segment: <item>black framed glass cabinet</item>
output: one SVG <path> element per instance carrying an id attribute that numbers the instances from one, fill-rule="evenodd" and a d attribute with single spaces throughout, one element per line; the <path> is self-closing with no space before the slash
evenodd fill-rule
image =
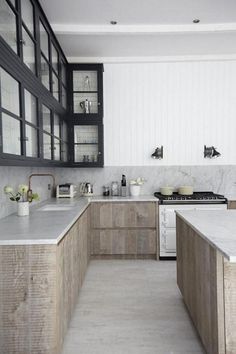
<path id="1" fill-rule="evenodd" d="M 40 5 L 37 0 L 0 0 L 0 165 L 15 165 L 42 166 L 46 165 L 87 167 L 91 166 L 103 166 L 103 134 L 102 65 L 84 66 L 77 64 L 69 65 Z M 85 134 L 88 138 L 81 138 Z M 80 124 L 84 127 L 79 128 Z M 74 73 L 72 69 L 76 69 Z"/>

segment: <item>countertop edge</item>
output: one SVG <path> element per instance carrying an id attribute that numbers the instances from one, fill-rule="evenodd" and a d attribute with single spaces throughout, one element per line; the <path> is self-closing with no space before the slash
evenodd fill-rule
<path id="1" fill-rule="evenodd" d="M 230 256 L 227 254 L 217 245 L 205 235 L 196 227 L 184 217 L 181 213 L 181 211 L 175 211 L 177 216 L 179 217 L 186 222 L 187 226 L 188 225 L 197 233 L 206 241 L 211 245 L 218 251 L 230 262 L 235 263 L 236 261 L 236 256 Z"/>
<path id="2" fill-rule="evenodd" d="M 0 240 L 0 246 L 14 246 L 45 245 L 58 245 L 60 242 L 75 223 L 88 207 L 93 203 L 110 202 L 114 203 L 119 202 L 153 202 L 158 203 L 159 201 L 155 196 L 149 196 L 142 195 L 138 197 L 105 197 L 101 196 L 83 197 L 79 197 L 78 202 L 79 199 L 84 200 L 85 204 L 80 208 L 76 214 L 67 225 L 66 225 L 58 236 L 58 237 L 46 239 L 40 237 L 33 239 L 14 239 L 14 238 L 7 240 Z M 44 204 L 48 204 L 57 200 L 54 198 L 45 201 L 36 206 L 33 207 L 34 213 L 38 209 Z M 10 215 L 6 217 L 12 217 Z M 4 219 L 3 217 L 0 221 Z M 16 214 L 11 214 L 14 215 Z"/>

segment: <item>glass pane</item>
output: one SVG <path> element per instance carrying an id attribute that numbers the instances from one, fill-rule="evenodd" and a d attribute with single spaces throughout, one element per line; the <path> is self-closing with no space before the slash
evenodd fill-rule
<path id="1" fill-rule="evenodd" d="M 65 89 L 63 85 L 62 88 L 62 105 L 66 110 L 67 106 L 67 94 Z"/>
<path id="2" fill-rule="evenodd" d="M 3 69 L 1 67 L 0 69 L 0 73 L 1 93 L 1 103 L 2 107 L 18 116 L 20 115 L 19 91 L 19 83 Z"/>
<path id="3" fill-rule="evenodd" d="M 98 144 L 98 126 L 94 125 L 83 125 L 79 126 L 75 126 L 74 129 L 74 143 L 81 144 Z"/>
<path id="4" fill-rule="evenodd" d="M 66 86 L 66 65 L 64 61 L 61 61 L 61 78 L 64 85 Z"/>
<path id="5" fill-rule="evenodd" d="M 11 4 L 15 7 L 16 5 L 15 0 L 10 0 Z"/>
<path id="6" fill-rule="evenodd" d="M 62 123 L 62 140 L 66 142 L 68 141 L 68 135 L 67 124 L 64 120 Z"/>
<path id="7" fill-rule="evenodd" d="M 97 71 L 74 71 L 73 74 L 73 91 L 97 91 Z"/>
<path id="8" fill-rule="evenodd" d="M 41 80 L 44 86 L 49 90 L 50 90 L 49 71 L 49 66 L 43 57 L 42 55 L 41 58 Z"/>
<path id="9" fill-rule="evenodd" d="M 52 43 L 52 66 L 53 68 L 56 72 L 58 75 L 58 53 L 56 49 Z"/>
<path id="10" fill-rule="evenodd" d="M 59 87 L 58 80 L 55 74 L 53 73 L 52 77 L 53 91 L 53 95 L 58 101 L 59 99 Z"/>
<path id="11" fill-rule="evenodd" d="M 55 138 L 54 139 L 54 160 L 60 160 L 60 140 L 59 140 Z"/>
<path id="12" fill-rule="evenodd" d="M 34 35 L 34 15 L 33 6 L 30 0 L 21 0 L 21 5 L 22 19 L 24 22 L 24 23 L 33 35 Z"/>
<path id="13" fill-rule="evenodd" d="M 0 0 L 0 33 L 3 38 L 12 49 L 17 53 L 17 40 L 16 21 L 16 17 L 10 7 L 5 0 Z"/>
<path id="14" fill-rule="evenodd" d="M 98 145 L 75 145 L 74 152 L 75 150 L 75 157 L 74 155 L 75 162 L 82 162 L 89 163 L 93 163 L 98 161 Z"/>
<path id="15" fill-rule="evenodd" d="M 51 134 L 51 112 L 47 107 L 43 105 L 42 108 L 43 106 L 43 113 L 42 111 L 43 117 L 43 130 L 44 130 Z"/>
<path id="16" fill-rule="evenodd" d="M 52 152 L 51 137 L 51 136 L 47 134 L 43 134 L 43 151 L 44 159 L 51 159 Z"/>
<path id="17" fill-rule="evenodd" d="M 63 142 L 62 145 L 62 152 L 61 150 L 62 156 L 62 161 L 67 162 L 68 160 L 68 146 L 67 144 Z"/>
<path id="18" fill-rule="evenodd" d="M 56 114 L 54 114 L 54 135 L 59 138 L 60 138 L 60 119 L 58 115 Z"/>
<path id="19" fill-rule="evenodd" d="M 21 138 L 20 125 L 20 121 L 19 121 L 4 113 L 2 113 L 2 128 L 3 148 L 3 152 L 6 153 L 18 155 L 21 155 Z"/>
<path id="20" fill-rule="evenodd" d="M 42 23 L 40 21 L 40 42 L 41 50 L 44 54 L 45 56 L 49 61 L 49 55 L 48 40 L 49 42 L 48 34 Z"/>
<path id="21" fill-rule="evenodd" d="M 91 114 L 98 113 L 98 103 L 97 94 L 95 93 L 86 94 L 78 93 L 74 93 L 73 97 L 74 103 L 74 113 L 86 113 Z"/>
<path id="22" fill-rule="evenodd" d="M 32 95 L 29 91 L 25 90 L 24 89 L 25 99 L 25 120 L 37 126 L 37 101 L 36 97 Z"/>
<path id="23" fill-rule="evenodd" d="M 35 73 L 35 45 L 34 43 L 28 34 L 24 29 L 22 29 L 23 43 L 23 59 L 24 63 L 28 66 L 33 73 Z"/>
<path id="24" fill-rule="evenodd" d="M 26 156 L 33 157 L 37 158 L 38 156 L 38 130 L 28 125 L 26 125 Z"/>

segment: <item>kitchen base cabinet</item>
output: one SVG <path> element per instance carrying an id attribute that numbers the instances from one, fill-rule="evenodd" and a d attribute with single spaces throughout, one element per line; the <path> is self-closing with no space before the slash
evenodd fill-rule
<path id="1" fill-rule="evenodd" d="M 5 246 L 0 246 L 0 354 L 59 354 L 61 350 L 66 331 L 78 299 L 78 294 L 84 279 L 90 256 L 89 243 L 89 207 L 80 217 L 58 245 L 47 244 L 43 245 Z"/>
<path id="2" fill-rule="evenodd" d="M 219 252 L 190 226 L 177 216 L 177 282 L 190 315 L 207 353 L 210 354 L 236 354 L 236 263 L 232 263 L 226 260 L 220 252 Z"/>
<path id="3" fill-rule="evenodd" d="M 228 209 L 236 209 L 236 201 L 228 201 Z"/>
<path id="4" fill-rule="evenodd" d="M 156 259 L 158 254 L 158 248 L 159 244 L 158 239 L 157 220 L 158 205 L 154 202 L 127 202 L 123 203 L 117 202 L 105 202 L 103 203 L 92 203 L 91 208 L 91 257 L 95 259 L 118 259 L 116 258 L 127 259 Z"/>

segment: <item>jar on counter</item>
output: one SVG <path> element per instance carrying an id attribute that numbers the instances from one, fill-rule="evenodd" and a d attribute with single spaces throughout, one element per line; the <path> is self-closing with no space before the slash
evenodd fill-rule
<path id="1" fill-rule="evenodd" d="M 110 194 L 110 187 L 108 186 L 103 186 L 103 196 L 109 196 Z"/>
<path id="2" fill-rule="evenodd" d="M 119 183 L 117 181 L 113 181 L 111 184 L 111 195 L 114 196 L 119 196 Z"/>

